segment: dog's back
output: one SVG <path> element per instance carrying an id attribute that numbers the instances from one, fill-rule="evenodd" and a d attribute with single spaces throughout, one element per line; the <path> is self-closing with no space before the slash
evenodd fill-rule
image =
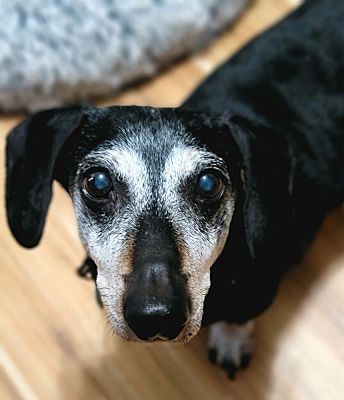
<path id="1" fill-rule="evenodd" d="M 309 0 L 281 23 L 277 25 L 249 44 L 226 63 L 201 86 L 183 106 L 196 108 L 208 113 L 225 113 L 239 115 L 248 119 L 255 124 L 264 126 L 286 137 L 295 168 L 293 184 L 300 186 L 295 192 L 300 198 L 301 203 L 309 203 L 310 196 L 327 210 L 343 201 L 344 193 L 344 8 L 344 2 L 333 0 Z"/>

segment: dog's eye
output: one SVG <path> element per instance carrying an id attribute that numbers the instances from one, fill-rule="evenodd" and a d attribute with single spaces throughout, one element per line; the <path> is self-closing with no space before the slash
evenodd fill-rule
<path id="1" fill-rule="evenodd" d="M 113 185 L 111 179 L 108 174 L 104 171 L 93 171 L 88 174 L 84 179 L 83 184 L 84 190 L 92 197 L 98 199 L 102 199 L 107 198 L 109 194 L 113 189 Z"/>
<path id="2" fill-rule="evenodd" d="M 212 201 L 220 199 L 224 192 L 225 187 L 224 183 L 217 173 L 212 171 L 206 171 L 199 176 L 196 185 L 197 192 L 201 195 L 203 199 Z"/>

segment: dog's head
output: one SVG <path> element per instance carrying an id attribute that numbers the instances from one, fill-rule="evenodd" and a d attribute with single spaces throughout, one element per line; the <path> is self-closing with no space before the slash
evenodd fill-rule
<path id="1" fill-rule="evenodd" d="M 57 179 L 69 192 L 75 208 L 80 237 L 88 253 L 98 266 L 97 286 L 113 329 L 124 338 L 150 340 L 161 338 L 186 342 L 197 333 L 201 324 L 204 300 L 210 286 L 210 268 L 224 248 L 235 208 L 239 179 L 244 186 L 251 185 L 250 171 L 241 169 L 239 165 L 246 156 L 237 151 L 240 134 L 232 135 L 229 126 L 195 113 L 178 109 L 161 109 L 130 107 L 114 107 L 103 109 L 82 106 L 73 108 L 43 111 L 26 120 L 10 133 L 7 146 L 7 207 L 9 224 L 16 239 L 25 247 L 33 247 L 39 242 L 51 196 L 52 180 Z M 255 219 L 259 200 L 253 199 L 254 209 L 246 204 L 248 218 Z M 247 229 L 252 247 L 259 238 L 249 223 Z"/>

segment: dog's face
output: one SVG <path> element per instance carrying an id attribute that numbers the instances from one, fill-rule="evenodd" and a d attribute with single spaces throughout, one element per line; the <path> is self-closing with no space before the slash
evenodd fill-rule
<path id="1" fill-rule="evenodd" d="M 159 111 L 147 110 L 146 121 L 142 118 L 127 121 L 126 115 L 116 119 L 116 124 L 107 126 L 114 136 L 99 144 L 80 161 L 74 178 L 70 182 L 70 191 L 76 212 L 80 237 L 89 254 L 98 266 L 97 286 L 114 330 L 124 338 L 151 340 L 158 338 L 186 341 L 196 334 L 201 324 L 204 299 L 210 285 L 210 268 L 222 250 L 227 237 L 234 206 L 234 194 L 225 161 L 197 142 L 180 120 L 165 118 Z"/>
<path id="2" fill-rule="evenodd" d="M 224 247 L 234 210 L 235 196 L 230 172 L 226 161 L 202 142 L 183 114 L 170 110 L 113 108 L 97 115 L 95 111 L 85 122 L 73 118 L 73 132 L 58 152 L 53 174 L 68 188 L 75 208 L 80 236 L 87 251 L 98 267 L 97 285 L 113 329 L 125 339 L 144 340 L 164 339 L 186 341 L 192 338 L 200 328 L 202 317 L 204 300 L 210 286 L 210 269 Z M 202 127 L 203 131 L 210 133 L 209 127 Z M 66 123 L 60 115 L 59 123 Z M 9 161 L 9 170 L 14 168 Z"/>

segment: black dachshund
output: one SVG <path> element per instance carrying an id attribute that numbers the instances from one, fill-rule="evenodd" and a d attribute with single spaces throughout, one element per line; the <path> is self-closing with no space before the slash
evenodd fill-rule
<path id="1" fill-rule="evenodd" d="M 253 319 L 271 303 L 284 272 L 299 260 L 328 212 L 342 203 L 344 196 L 344 2 L 333 0 L 309 0 L 284 20 L 249 44 L 219 69 L 179 109 L 159 109 L 144 107 L 112 107 L 101 109 L 85 106 L 43 111 L 26 120 L 10 133 L 7 146 L 7 207 L 9 224 L 16 239 L 24 246 L 34 247 L 40 239 L 50 199 L 53 179 L 57 179 L 69 192 L 75 207 L 80 235 L 89 257 L 83 270 L 93 272 L 101 300 L 105 305 L 113 330 L 126 339 L 187 341 L 197 333 L 201 325 L 211 324 L 209 342 L 211 360 L 226 368 L 232 377 L 236 369 L 247 364 L 251 352 Z"/>

